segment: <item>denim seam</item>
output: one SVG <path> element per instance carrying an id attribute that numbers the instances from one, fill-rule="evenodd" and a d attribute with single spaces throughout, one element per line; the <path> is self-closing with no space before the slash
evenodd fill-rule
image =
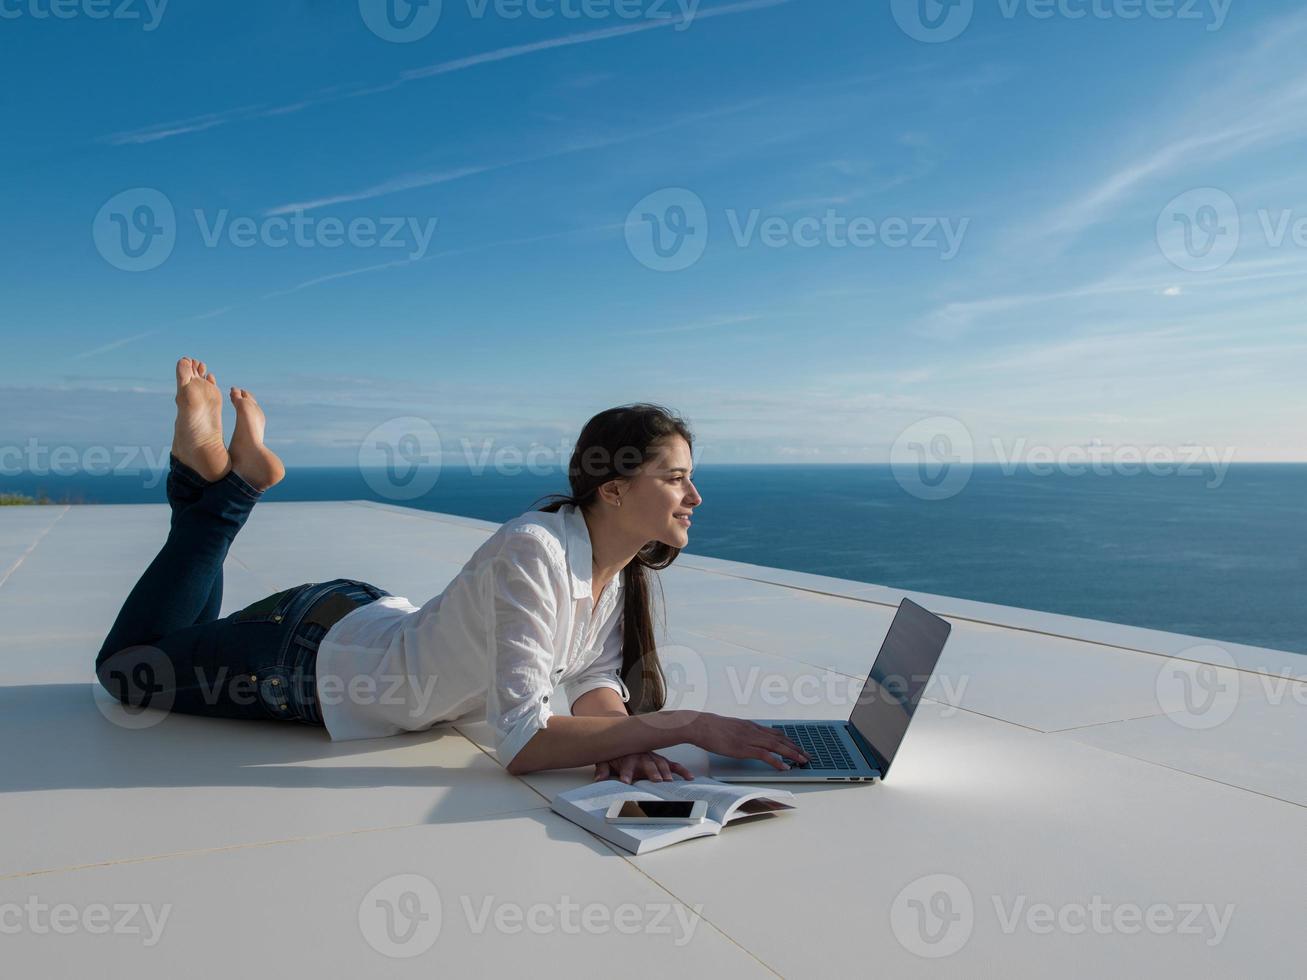
<path id="1" fill-rule="evenodd" d="M 256 489 L 236 473 L 233 468 L 223 479 L 231 482 L 232 486 L 238 491 L 252 500 L 257 501 L 261 498 L 264 492 Z"/>

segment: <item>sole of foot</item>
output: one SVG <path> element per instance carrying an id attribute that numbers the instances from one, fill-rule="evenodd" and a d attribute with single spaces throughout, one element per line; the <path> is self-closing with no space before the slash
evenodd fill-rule
<path id="1" fill-rule="evenodd" d="M 229 453 L 223 442 L 222 416 L 223 400 L 215 379 L 203 362 L 193 358 L 183 357 L 176 364 L 177 393 L 175 399 L 177 410 L 172 447 L 172 454 L 210 483 L 221 479 L 231 468 Z"/>
<path id="2" fill-rule="evenodd" d="M 262 491 L 274 486 L 284 478 L 285 468 L 279 457 L 263 444 L 266 425 L 266 416 L 249 390 L 232 387 L 230 391 L 230 398 L 236 411 L 237 419 L 232 439 L 228 449 L 233 470 L 243 479 L 256 489 Z"/>

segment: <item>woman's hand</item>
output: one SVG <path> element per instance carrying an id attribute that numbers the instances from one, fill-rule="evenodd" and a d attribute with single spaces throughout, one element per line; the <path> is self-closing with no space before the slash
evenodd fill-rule
<path id="1" fill-rule="evenodd" d="M 688 780 L 693 780 L 693 774 L 683 766 L 666 758 L 655 752 L 642 752 L 623 756 L 596 764 L 595 781 L 616 778 L 629 784 L 635 779 L 649 779 L 655 781 L 671 781 L 674 773 Z"/>
<path id="2" fill-rule="evenodd" d="M 710 752 L 735 758 L 759 759 L 780 770 L 789 769 L 788 765 L 776 756 L 781 755 L 798 762 L 807 762 L 808 758 L 798 746 L 775 729 L 747 720 L 728 717 L 701 711 L 694 723 L 691 739 L 693 743 Z"/>

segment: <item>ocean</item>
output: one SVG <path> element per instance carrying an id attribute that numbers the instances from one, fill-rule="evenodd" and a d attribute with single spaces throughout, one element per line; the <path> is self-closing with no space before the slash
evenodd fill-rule
<path id="1" fill-rule="evenodd" d="M 695 484 L 702 496 L 690 537 L 689 552 L 866 582 L 1307 653 L 1307 464 L 1235 464 L 1222 472 L 1195 469 L 1181 473 L 1045 473 L 977 465 L 960 491 L 936 500 L 905 490 L 897 473 L 885 465 L 723 465 L 697 467 Z M 567 490 L 562 474 L 478 472 L 445 466 L 428 492 L 412 500 L 393 500 L 384 473 L 347 467 L 293 469 L 265 500 L 369 499 L 500 522 L 522 513 L 539 496 Z M 0 492 L 45 493 L 57 500 L 86 503 L 162 503 L 165 490 L 157 472 L 88 476 L 0 476 Z"/>

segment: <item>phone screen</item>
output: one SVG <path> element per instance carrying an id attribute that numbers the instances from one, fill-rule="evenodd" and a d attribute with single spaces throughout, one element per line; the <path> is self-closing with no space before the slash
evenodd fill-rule
<path id="1" fill-rule="evenodd" d="M 693 805 L 693 801 L 651 801 L 629 800 L 624 802 L 618 816 L 622 818 L 690 818 Z"/>

